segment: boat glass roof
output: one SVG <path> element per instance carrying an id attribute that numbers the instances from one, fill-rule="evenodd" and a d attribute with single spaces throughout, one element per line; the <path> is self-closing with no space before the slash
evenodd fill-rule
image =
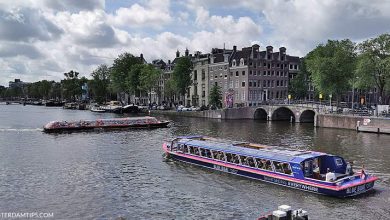
<path id="1" fill-rule="evenodd" d="M 298 150 L 279 149 L 275 147 L 255 149 L 235 145 L 245 143 L 247 142 L 222 141 L 217 139 L 203 140 L 189 139 L 200 136 L 193 136 L 191 137 L 183 138 L 179 140 L 179 143 L 184 144 L 191 145 L 213 150 L 223 151 L 227 153 L 233 153 L 241 155 L 267 159 L 288 162 L 294 161 L 295 162 L 300 162 L 307 159 L 320 156 L 325 155 L 324 153 L 308 151 Z"/>

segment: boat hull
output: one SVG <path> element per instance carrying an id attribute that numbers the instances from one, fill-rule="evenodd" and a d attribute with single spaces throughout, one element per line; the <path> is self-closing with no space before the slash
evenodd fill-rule
<path id="1" fill-rule="evenodd" d="M 358 185 L 354 184 L 349 187 L 339 187 L 335 186 L 331 187 L 328 185 L 321 186 L 318 184 L 313 183 L 304 181 L 295 180 L 291 177 L 285 177 L 281 175 L 276 174 L 272 172 L 262 171 L 255 169 L 245 167 L 240 167 L 235 165 L 227 164 L 217 161 L 210 159 L 202 158 L 191 155 L 187 155 L 175 154 L 165 149 L 166 153 L 170 159 L 183 162 L 188 163 L 207 168 L 245 177 L 292 188 L 310 192 L 320 194 L 337 197 L 349 197 L 364 193 L 373 189 L 374 183 L 376 179 L 370 181 L 366 181 Z"/>
<path id="2" fill-rule="evenodd" d="M 168 126 L 170 122 L 171 121 L 162 121 L 158 123 L 144 124 L 139 124 L 125 125 L 121 125 L 97 126 L 99 125 L 93 126 L 84 126 L 74 127 L 48 128 L 44 128 L 44 132 L 49 133 L 72 132 L 75 131 L 89 131 L 107 129 L 126 129 L 126 128 L 130 129 L 134 128 L 135 129 L 139 128 L 140 129 L 144 128 L 148 129 L 159 128 L 163 128 Z"/>

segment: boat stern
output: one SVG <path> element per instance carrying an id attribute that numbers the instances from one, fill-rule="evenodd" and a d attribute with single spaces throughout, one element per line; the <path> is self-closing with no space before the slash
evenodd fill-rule
<path id="1" fill-rule="evenodd" d="M 349 197 L 354 196 L 365 193 L 373 189 L 375 183 L 378 179 L 378 177 L 371 175 L 367 175 L 363 177 L 359 175 L 358 176 L 354 176 L 347 180 L 340 183 L 338 183 L 340 195 L 342 197 Z"/>

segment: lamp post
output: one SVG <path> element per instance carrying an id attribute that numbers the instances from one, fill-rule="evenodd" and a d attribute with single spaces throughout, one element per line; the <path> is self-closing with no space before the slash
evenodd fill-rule
<path id="1" fill-rule="evenodd" d="M 355 91 L 354 93 L 355 88 L 354 85 L 355 79 L 358 79 L 360 77 L 353 77 L 352 86 L 352 111 L 354 114 L 354 101 Z"/>
<path id="2" fill-rule="evenodd" d="M 291 95 L 289 93 L 288 98 L 288 105 L 290 105 Z"/>
<path id="3" fill-rule="evenodd" d="M 332 98 L 332 94 L 329 94 L 329 101 L 330 105 L 331 113 L 333 113 L 332 100 L 331 102 Z"/>

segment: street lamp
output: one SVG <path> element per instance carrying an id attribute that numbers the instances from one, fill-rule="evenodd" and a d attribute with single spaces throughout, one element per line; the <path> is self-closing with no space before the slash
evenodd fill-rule
<path id="1" fill-rule="evenodd" d="M 354 92 L 355 88 L 354 87 L 355 79 L 358 79 L 360 77 L 354 77 L 352 83 L 352 113 L 354 110 L 354 99 L 355 93 Z"/>

